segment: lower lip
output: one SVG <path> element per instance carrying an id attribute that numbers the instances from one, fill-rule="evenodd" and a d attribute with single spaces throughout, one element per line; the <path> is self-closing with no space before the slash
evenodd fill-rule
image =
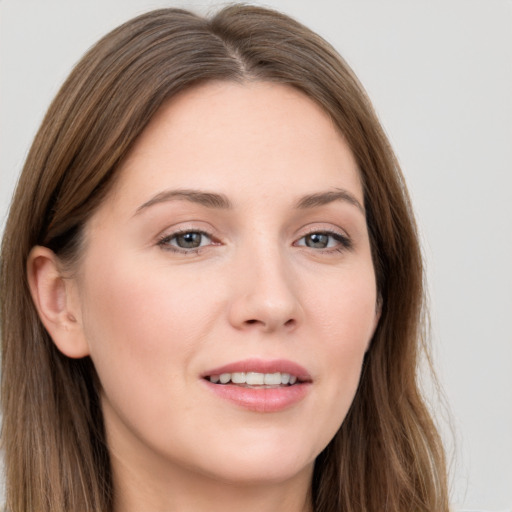
<path id="1" fill-rule="evenodd" d="M 311 383 L 303 383 L 280 387 L 272 388 L 253 388 L 245 387 L 229 384 L 215 384 L 205 379 L 204 381 L 208 388 L 218 396 L 233 403 L 238 406 L 245 409 L 256 412 L 268 413 L 277 412 L 288 409 L 299 402 L 304 399 L 310 389 Z"/>

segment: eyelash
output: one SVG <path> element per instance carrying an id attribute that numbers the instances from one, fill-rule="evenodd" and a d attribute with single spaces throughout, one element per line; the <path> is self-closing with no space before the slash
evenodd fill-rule
<path id="1" fill-rule="evenodd" d="M 214 240 L 212 235 L 202 230 L 194 229 L 184 229 L 171 233 L 173 234 L 162 236 L 158 241 L 157 245 L 168 251 L 181 254 L 199 254 L 201 251 L 203 249 L 209 245 L 212 245 L 213 240 Z M 173 245 L 172 246 L 170 242 L 180 236 L 186 235 L 189 234 L 198 234 L 209 239 L 211 242 L 205 246 L 201 245 L 199 247 L 191 248 L 181 248 Z M 214 242 L 213 245 L 220 245 Z"/>
<path id="2" fill-rule="evenodd" d="M 163 249 L 172 252 L 182 254 L 198 254 L 206 247 L 213 245 L 220 245 L 215 241 L 213 236 L 205 231 L 201 230 L 187 229 L 183 229 L 161 237 L 158 241 L 157 245 Z M 335 247 L 317 248 L 313 248 L 315 251 L 325 253 L 341 252 L 352 249 L 353 245 L 349 237 L 338 232 L 327 230 L 311 230 L 296 241 L 293 245 L 297 247 L 312 248 L 298 242 L 312 235 L 325 235 L 333 239 L 338 243 Z M 180 236 L 188 234 L 197 234 L 209 239 L 211 243 L 192 248 L 182 248 L 172 245 L 171 242 Z"/>
<path id="3" fill-rule="evenodd" d="M 311 235 L 325 235 L 335 240 L 338 244 L 334 247 L 329 247 L 317 250 L 324 253 L 343 252 L 347 250 L 351 250 L 353 246 L 351 239 L 347 236 L 336 231 L 328 230 L 322 230 L 314 229 L 302 236 L 294 245 L 301 247 L 310 248 L 305 245 L 297 245 L 299 241 L 300 241 Z"/>

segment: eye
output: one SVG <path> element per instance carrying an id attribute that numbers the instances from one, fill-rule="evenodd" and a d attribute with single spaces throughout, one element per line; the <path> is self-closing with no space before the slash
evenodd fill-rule
<path id="1" fill-rule="evenodd" d="M 207 233 L 200 231 L 191 231 L 184 231 L 171 234 L 164 237 L 159 241 L 159 245 L 167 249 L 186 252 L 187 251 L 197 249 L 212 244 L 212 238 Z"/>
<path id="2" fill-rule="evenodd" d="M 295 245 L 315 249 L 334 249 L 343 250 L 351 247 L 351 241 L 345 236 L 335 232 L 312 232 L 299 239 Z"/>

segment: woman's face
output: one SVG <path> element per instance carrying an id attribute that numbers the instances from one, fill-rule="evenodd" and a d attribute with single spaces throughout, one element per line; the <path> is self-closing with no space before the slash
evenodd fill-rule
<path id="1" fill-rule="evenodd" d="M 376 285 L 365 218 L 362 187 L 353 155 L 327 115 L 310 98 L 287 86 L 267 83 L 209 83 L 186 91 L 166 104 L 150 123 L 123 164 L 114 189 L 86 226 L 86 248 L 75 280 L 85 343 L 97 370 L 103 388 L 102 405 L 114 467 L 136 468 L 159 479 L 183 472 L 234 482 L 278 482 L 311 475 L 314 459 L 336 433 L 348 411 L 358 385 L 363 358 L 377 322 Z"/>

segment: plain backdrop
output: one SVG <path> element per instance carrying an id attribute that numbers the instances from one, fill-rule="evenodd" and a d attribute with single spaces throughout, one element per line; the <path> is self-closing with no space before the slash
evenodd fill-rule
<path id="1" fill-rule="evenodd" d="M 445 411 L 434 399 L 432 407 L 454 460 L 451 474 L 453 503 L 465 509 L 512 510 L 512 62 L 512 2 L 504 0 L 310 0 L 270 0 L 265 3 L 297 18 L 329 40 L 351 65 L 367 89 L 403 167 L 417 213 L 427 264 L 435 364 L 451 410 L 455 442 L 452 438 Z M 53 96 L 75 62 L 104 33 L 133 16 L 159 6 L 182 6 L 204 13 L 222 4 L 208 1 L 93 0 L 0 0 L 0 225 L 3 229 L 13 188 L 32 139 Z"/>

